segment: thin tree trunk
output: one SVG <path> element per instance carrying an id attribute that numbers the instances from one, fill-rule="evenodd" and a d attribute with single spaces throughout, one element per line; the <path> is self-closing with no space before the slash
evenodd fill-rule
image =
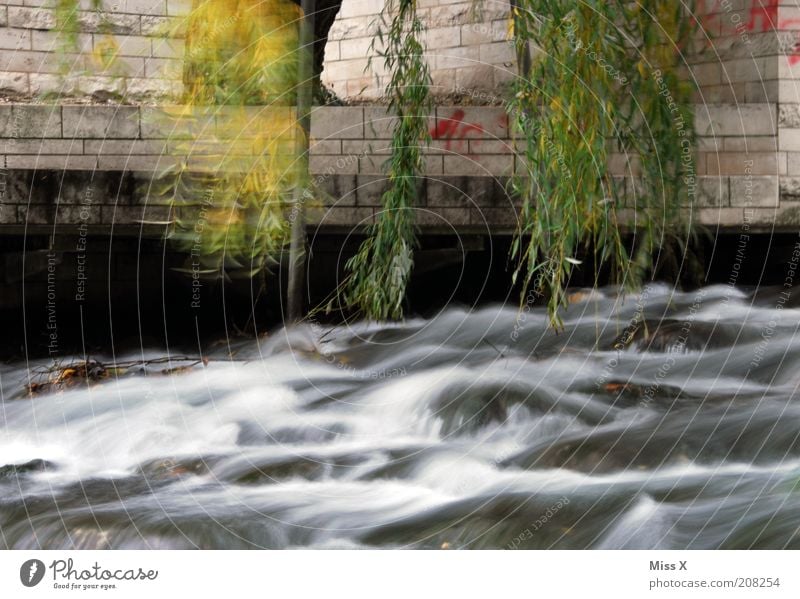
<path id="1" fill-rule="evenodd" d="M 298 62 L 297 117 L 301 126 L 296 145 L 297 169 L 296 185 L 293 196 L 287 299 L 287 322 L 297 322 L 304 316 L 304 308 L 306 257 L 305 202 L 308 190 L 308 163 L 310 119 L 313 91 L 313 56 L 315 0 L 302 0 L 301 5 L 304 17 L 300 24 Z"/>

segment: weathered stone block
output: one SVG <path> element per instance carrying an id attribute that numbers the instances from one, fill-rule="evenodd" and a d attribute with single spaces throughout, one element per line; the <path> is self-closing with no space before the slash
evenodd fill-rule
<path id="1" fill-rule="evenodd" d="M 389 189 L 389 181 L 385 176 L 377 175 L 357 175 L 356 201 L 359 206 L 376 206 L 381 205 L 381 197 Z"/>
<path id="2" fill-rule="evenodd" d="M 461 206 L 469 201 L 469 196 L 466 190 L 468 183 L 468 177 L 449 177 L 434 178 L 428 179 L 426 183 L 426 205 L 433 208 L 437 208 L 451 206 Z"/>
<path id="3" fill-rule="evenodd" d="M 311 126 L 311 136 L 316 139 L 324 139 L 329 137 L 341 139 L 364 139 L 364 115 L 362 107 L 337 107 L 325 106 L 316 108 L 312 111 Z"/>
<path id="4" fill-rule="evenodd" d="M 778 133 L 778 145 L 780 150 L 789 151 L 800 151 L 800 128 L 781 128 Z"/>
<path id="5" fill-rule="evenodd" d="M 0 224 L 16 224 L 18 221 L 18 206 L 15 204 L 9 204 L 5 202 L 3 197 L 0 195 Z"/>
<path id="6" fill-rule="evenodd" d="M 780 182 L 780 202 L 789 201 L 800 201 L 800 177 L 781 177 Z"/>
<path id="7" fill-rule="evenodd" d="M 101 208 L 97 205 L 71 205 L 59 204 L 56 209 L 56 224 L 62 225 L 67 224 L 81 224 L 92 225 L 101 223 Z"/>
<path id="8" fill-rule="evenodd" d="M 384 106 L 364 106 L 364 121 L 365 125 L 364 134 L 364 139 L 391 139 L 393 130 L 397 121 L 397 117 Z"/>
<path id="9" fill-rule="evenodd" d="M 432 132 L 432 138 L 441 140 L 474 138 L 479 139 L 509 139 L 509 127 L 508 118 L 505 112 L 501 107 L 489 106 L 468 106 L 464 107 L 436 107 L 436 125 Z"/>
<path id="10" fill-rule="evenodd" d="M 415 223 L 422 228 L 428 228 L 452 231 L 456 228 L 470 224 L 472 210 L 468 205 L 460 208 L 441 208 L 433 209 L 425 207 L 416 208 L 414 212 Z"/>
<path id="11" fill-rule="evenodd" d="M 457 47 L 461 45 L 461 27 L 456 25 L 448 27 L 440 27 L 428 29 L 423 38 L 425 43 L 426 48 L 430 51 L 445 48 Z"/>
<path id="12" fill-rule="evenodd" d="M 136 35 L 141 34 L 140 15 L 120 14 L 109 12 L 99 12 L 89 11 L 79 13 L 78 19 L 82 32 L 101 33 L 105 34 L 110 33 L 120 35 Z"/>
<path id="13" fill-rule="evenodd" d="M 513 156 L 509 155 L 489 155 L 469 157 L 456 155 L 443 155 L 444 165 L 444 173 L 448 175 L 459 175 L 488 176 L 492 175 L 501 176 L 506 176 L 511 174 L 513 167 Z"/>
<path id="14" fill-rule="evenodd" d="M 46 30 L 54 29 L 57 24 L 56 16 L 53 10 L 44 8 L 8 6 L 8 25 L 11 27 Z"/>
<path id="15" fill-rule="evenodd" d="M 750 103 L 775 102 L 779 102 L 781 82 L 777 80 L 768 80 L 757 82 L 749 82 L 745 84 L 744 101 Z M 741 96 L 739 96 L 736 101 L 741 101 Z"/>
<path id="16" fill-rule="evenodd" d="M 138 35 L 127 35 L 114 38 L 116 45 L 117 56 L 142 57 L 150 57 L 152 53 L 152 38 Z M 105 41 L 104 37 L 95 35 L 94 38 L 94 48 L 97 49 Z"/>
<path id="17" fill-rule="evenodd" d="M 28 74 L 22 73 L 4 72 L 6 73 L 0 73 L 0 92 L 9 92 L 17 94 L 29 94 L 29 83 Z"/>
<path id="18" fill-rule="evenodd" d="M 45 224 L 52 224 L 55 211 L 55 204 L 50 206 L 40 205 L 20 205 L 18 209 L 18 222 L 30 225 Z"/>
<path id="19" fill-rule="evenodd" d="M 347 156 L 360 157 L 371 155 L 377 155 L 382 156 L 381 160 L 385 160 L 387 156 L 391 153 L 391 142 L 387 139 L 376 139 L 372 140 L 342 140 L 342 154 Z"/>
<path id="20" fill-rule="evenodd" d="M 319 155 L 340 155 L 343 153 L 342 148 L 342 140 L 317 140 L 311 139 L 309 150 L 310 154 Z"/>
<path id="21" fill-rule="evenodd" d="M 779 105 L 778 118 L 778 125 L 782 128 L 789 128 L 800 129 L 800 103 L 782 103 Z"/>
<path id="22" fill-rule="evenodd" d="M 107 224 L 154 223 L 164 223 L 171 220 L 171 212 L 169 206 L 157 205 L 141 205 L 137 206 L 119 205 L 105 205 L 101 207 L 101 222 Z"/>
<path id="23" fill-rule="evenodd" d="M 120 139 L 131 138 L 139 138 L 139 107 L 127 106 L 64 106 L 62 115 L 63 121 L 63 133 L 65 138 L 97 138 L 101 139 L 112 138 Z"/>
<path id="24" fill-rule="evenodd" d="M 778 190 L 778 184 L 779 178 L 776 176 L 732 176 L 730 179 L 730 202 L 731 206 L 777 206 L 779 197 Z"/>
<path id="25" fill-rule="evenodd" d="M 796 231 L 800 224 L 800 203 L 796 202 L 791 202 L 776 208 L 756 208 L 752 210 L 752 218 L 751 223 L 754 225 L 764 225 L 770 228 L 789 228 Z"/>
<path id="26" fill-rule="evenodd" d="M 786 173 L 786 153 L 765 152 L 735 153 L 722 152 L 717 154 L 708 154 L 707 159 L 707 175 L 743 175 L 747 174 L 745 169 L 749 169 L 753 175 L 780 175 Z"/>
<path id="27" fill-rule="evenodd" d="M 15 28 L 5 28 L 0 30 L 0 49 L 9 50 L 31 50 L 31 31 L 27 29 Z"/>
<path id="28" fill-rule="evenodd" d="M 13 139 L 28 138 L 61 138 L 61 109 L 57 106 L 35 105 L 27 105 L 17 104 L 13 105 L 0 106 L 0 137 Z"/>
<path id="29" fill-rule="evenodd" d="M 314 186 L 321 191 L 324 197 L 320 198 L 324 204 L 351 205 L 357 204 L 357 180 L 356 175 L 334 175 L 330 176 L 318 175 L 313 178 Z"/>
<path id="30" fill-rule="evenodd" d="M 697 186 L 696 205 L 699 207 L 728 206 L 730 201 L 729 188 L 729 179 L 726 177 L 697 177 Z"/>
<path id="31" fill-rule="evenodd" d="M 59 50 L 63 43 L 63 36 L 56 30 L 33 30 L 31 33 L 31 49 L 35 51 L 55 52 Z M 93 47 L 93 40 L 91 34 L 76 34 L 76 49 L 81 52 L 91 52 Z"/>
<path id="32" fill-rule="evenodd" d="M 308 210 L 306 215 L 307 223 L 320 226 L 344 226 L 350 228 L 357 228 L 366 226 L 374 222 L 373 208 L 369 207 L 343 207 L 321 208 L 312 208 Z"/>
<path id="33" fill-rule="evenodd" d="M 5 152 L 9 154 L 35 154 L 33 155 L 46 154 L 52 155 L 59 154 L 68 154 L 79 155 L 83 154 L 83 140 L 44 139 L 12 139 L 0 141 L 0 147 L 5 147 Z"/>
<path id="34" fill-rule="evenodd" d="M 736 226 L 741 224 L 743 217 L 743 208 L 720 207 L 718 208 L 702 208 L 694 212 L 698 223 L 710 226 Z"/>
<path id="35" fill-rule="evenodd" d="M 513 206 L 499 208 L 489 207 L 482 207 L 471 211 L 471 217 L 470 224 L 478 227 L 489 232 L 496 232 L 499 227 L 512 228 L 516 228 L 519 223 L 519 215 L 517 211 Z"/>
<path id="36" fill-rule="evenodd" d="M 468 67 L 476 65 L 481 60 L 480 55 L 479 47 L 456 47 L 452 48 L 442 49 L 435 53 L 435 68 L 439 70 L 446 69 L 452 69 Z"/>
<path id="37" fill-rule="evenodd" d="M 742 104 L 734 105 L 722 104 L 701 106 L 696 112 L 695 123 L 697 132 L 701 135 L 717 136 L 768 135 L 774 135 L 777 130 L 776 105 L 763 103 L 761 104 Z"/>
<path id="38" fill-rule="evenodd" d="M 745 136 L 741 137 L 728 137 L 718 140 L 724 142 L 720 151 L 731 152 L 775 152 L 778 148 L 778 140 L 776 136 Z"/>
<path id="39" fill-rule="evenodd" d="M 500 64 L 507 66 L 513 66 L 516 62 L 514 46 L 507 42 L 504 41 L 500 42 L 495 42 L 488 44 L 483 44 L 479 46 L 479 58 L 481 62 L 495 65 Z"/>
<path id="40" fill-rule="evenodd" d="M 496 103 L 499 99 L 501 90 L 496 89 L 494 84 L 496 71 L 498 71 L 498 67 L 493 65 L 476 64 L 468 67 L 455 69 L 455 85 L 450 93 L 454 93 L 477 104 Z M 435 78 L 440 81 L 441 76 Z"/>
<path id="41" fill-rule="evenodd" d="M 339 60 L 359 59 L 362 73 L 365 65 L 364 57 L 368 56 L 373 53 L 371 47 L 373 38 L 368 37 L 362 38 L 350 38 L 344 39 L 337 43 L 339 50 Z M 330 61 L 332 57 L 326 56 Z"/>
<path id="42" fill-rule="evenodd" d="M 122 155 L 118 156 L 112 155 L 100 154 L 98 157 L 98 168 L 102 170 L 125 171 L 152 171 L 161 172 L 181 159 L 173 156 L 159 155 Z"/>
<path id="43" fill-rule="evenodd" d="M 69 155 L 16 155 L 7 157 L 7 162 L 8 168 L 15 169 L 58 170 L 94 170 L 97 166 L 97 156 Z"/>
<path id="44" fill-rule="evenodd" d="M 127 155 L 159 155 L 163 153 L 168 153 L 168 149 L 167 142 L 163 140 L 138 140 L 134 139 L 118 140 L 106 139 L 108 140 L 99 140 L 87 139 L 84 142 L 84 154 Z"/>

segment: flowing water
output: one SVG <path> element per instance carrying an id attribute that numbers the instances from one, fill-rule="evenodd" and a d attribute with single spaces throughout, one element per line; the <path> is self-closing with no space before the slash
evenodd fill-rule
<path id="1" fill-rule="evenodd" d="M 0 547 L 19 548 L 767 548 L 800 547 L 800 342 L 796 337 L 800 316 L 791 290 L 762 290 L 758 294 L 723 286 L 676 294 L 664 286 L 650 286 L 640 295 L 619 296 L 609 289 L 577 293 L 556 335 L 541 308 L 491 307 L 470 310 L 450 308 L 431 319 L 384 325 L 361 324 L 335 329 L 309 324 L 209 352 L 208 365 L 166 375 L 155 372 L 28 398 L 23 391 L 29 372 L 42 364 L 3 366 L 0 441 Z"/>

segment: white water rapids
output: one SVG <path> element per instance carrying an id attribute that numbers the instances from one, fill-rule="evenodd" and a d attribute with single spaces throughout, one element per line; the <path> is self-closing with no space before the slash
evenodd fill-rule
<path id="1" fill-rule="evenodd" d="M 563 332 L 553 332 L 543 310 L 496 306 L 471 310 L 450 308 L 432 319 L 334 328 L 304 325 L 210 352 L 208 366 L 168 375 L 152 373 L 30 398 L 22 392 L 30 371 L 46 362 L 0 366 L 0 547 L 11 548 L 646 548 L 800 548 L 800 338 L 800 311 L 777 290 L 751 293 L 722 286 L 675 294 L 666 286 L 650 286 L 644 295 L 621 297 L 609 290 L 587 292 L 565 312 Z M 144 359 L 164 354 L 152 352 L 124 358 Z"/>

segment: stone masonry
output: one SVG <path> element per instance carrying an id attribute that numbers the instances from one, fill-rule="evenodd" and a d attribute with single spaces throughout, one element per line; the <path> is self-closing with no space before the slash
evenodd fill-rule
<path id="1" fill-rule="evenodd" d="M 148 106 L 38 105 L 0 105 L 1 164 L 0 179 L 0 217 L 3 225 L 69 224 L 79 215 L 74 206 L 85 194 L 91 178 L 104 182 L 103 173 L 125 174 L 118 191 L 92 192 L 91 224 L 137 225 L 142 221 L 162 223 L 171 219 L 166 204 L 146 191 L 158 174 L 173 163 L 187 161 L 193 170 L 218 169 L 223 155 L 230 156 L 244 140 L 230 140 L 217 127 L 221 115 L 209 114 L 185 121 L 160 108 Z M 513 142 L 502 107 L 477 106 L 473 107 L 438 107 L 430 120 L 431 143 L 426 152 L 426 178 L 420 181 L 421 226 L 466 227 L 492 231 L 511 231 L 516 224 L 515 207 L 503 189 L 514 166 Z M 799 222 L 792 211 L 796 198 L 786 197 L 779 205 L 777 184 L 788 176 L 785 169 L 777 176 L 765 157 L 792 156 L 787 152 L 746 152 L 751 139 L 773 139 L 778 117 L 774 105 L 764 103 L 737 108 L 746 133 L 731 125 L 729 104 L 706 105 L 707 127 L 715 135 L 700 137 L 701 150 L 696 154 L 698 201 L 689 211 L 694 221 L 709 225 L 735 226 L 743 222 L 745 209 L 753 226 L 796 226 Z M 388 155 L 393 118 L 380 106 L 317 107 L 312 118 L 311 173 L 322 194 L 321 203 L 309 207 L 311 221 L 325 226 L 350 226 L 371 223 L 386 185 L 381 165 Z M 191 140 L 190 126 L 206 130 L 204 146 Z M 44 177 L 69 183 L 38 186 L 32 183 Z M 737 167 L 752 162 L 750 174 L 738 174 Z M 636 177 L 620 177 L 620 184 L 635 185 Z M 724 151 L 708 150 L 713 145 Z"/>
<path id="2" fill-rule="evenodd" d="M 0 93 L 22 96 L 34 96 L 53 93 L 71 96 L 90 96 L 96 99 L 119 98 L 127 102 L 162 97 L 180 90 L 179 82 L 183 41 L 171 34 L 178 32 L 190 0 L 103 0 L 103 11 L 94 10 L 92 0 L 81 0 L 75 45 L 68 44 L 58 22 L 53 0 L 8 0 L 0 4 Z"/>
<path id="3" fill-rule="evenodd" d="M 150 118 L 161 110 L 150 104 L 175 90 L 183 50 L 180 40 L 165 35 L 179 23 L 188 0 L 106 0 L 103 12 L 93 11 L 91 0 L 84 0 L 78 54 L 66 57 L 78 66 L 65 78 L 55 15 L 48 0 L 11 0 L 0 3 L 0 87 L 6 97 L 19 96 L 22 103 L 0 105 L 0 150 L 2 173 L 0 219 L 8 227 L 34 222 L 28 199 L 59 207 L 71 197 L 24 192 L 26 179 L 44 174 L 76 181 L 75 171 L 123 173 L 125 180 L 147 179 L 174 160 L 186 160 L 199 168 L 213 161 L 214 151 L 196 147 L 184 154 L 174 125 Z M 691 212 L 694 221 L 733 229 L 747 226 L 795 228 L 800 224 L 800 12 L 797 0 L 702 0 L 696 19 L 702 26 L 684 72 L 699 84 L 695 114 L 699 140 L 691 162 L 696 201 Z M 429 28 L 427 40 L 436 93 L 462 101 L 461 105 L 441 105 L 431 117 L 432 144 L 426 156 L 427 178 L 421 185 L 422 205 L 432 207 L 426 218 L 463 226 L 480 226 L 484 214 L 492 228 L 513 229 L 513 208 L 501 190 L 513 164 L 512 142 L 501 107 L 472 104 L 498 104 L 515 70 L 509 40 L 506 2 L 483 3 L 481 13 L 470 12 L 471 2 L 420 0 L 421 13 Z M 377 207 L 382 184 L 380 165 L 388 152 L 391 120 L 380 106 L 354 106 L 318 108 L 313 119 L 311 168 L 321 188 L 329 190 L 329 209 L 313 217 L 322 224 L 341 226 L 369 222 Z M 372 32 L 382 3 L 377 0 L 345 0 L 328 39 L 323 80 L 350 103 L 374 96 L 381 82 L 380 60 L 365 71 Z M 129 105 L 56 105 L 41 94 L 61 91 L 102 100 L 117 97 Z M 638 161 L 614 155 L 612 168 L 632 195 L 638 187 Z M 97 59 L 111 43 L 118 58 L 106 73 Z M 160 222 L 168 218 L 163 205 L 144 219 Z M 143 217 L 132 209 L 116 214 L 133 222 Z M 111 210 L 91 217 L 107 226 Z M 117 196 L 109 196 L 104 206 L 118 205 Z M 39 209 L 38 222 L 51 218 Z M 141 204 L 149 200 L 137 197 L 129 201 Z"/>

